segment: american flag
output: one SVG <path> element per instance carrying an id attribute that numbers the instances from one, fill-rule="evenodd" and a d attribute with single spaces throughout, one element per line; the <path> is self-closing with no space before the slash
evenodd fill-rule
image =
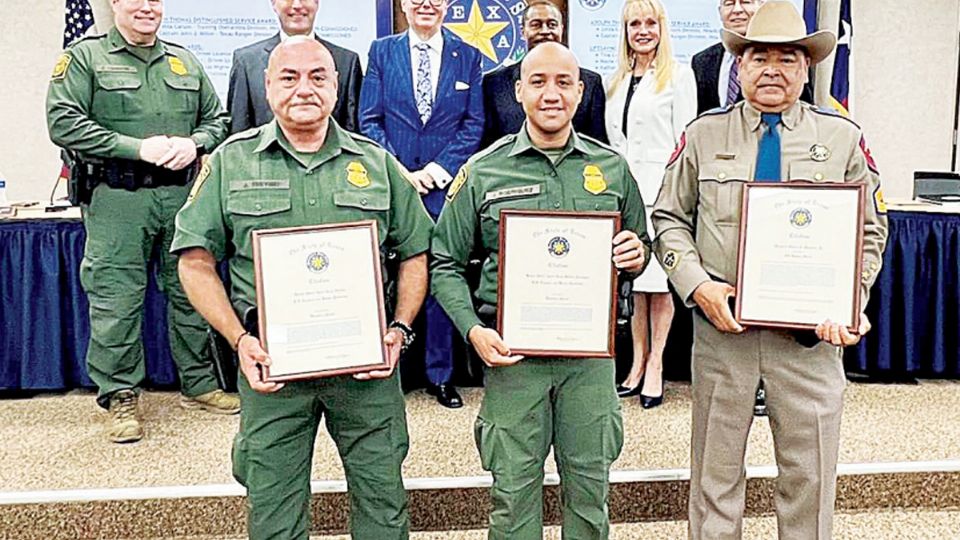
<path id="1" fill-rule="evenodd" d="M 94 23 L 93 12 L 90 5 L 89 0 L 66 0 L 65 17 L 65 25 L 63 47 L 65 49 L 74 42 L 84 36 Z"/>

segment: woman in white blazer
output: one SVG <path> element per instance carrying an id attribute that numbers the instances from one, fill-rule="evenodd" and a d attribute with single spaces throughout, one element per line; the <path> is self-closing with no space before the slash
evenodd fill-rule
<path id="1" fill-rule="evenodd" d="M 639 186 L 646 207 L 648 236 L 655 238 L 650 216 L 660 188 L 666 164 L 687 124 L 695 118 L 697 105 L 695 77 L 689 66 L 678 63 L 673 59 L 669 36 L 669 23 L 665 9 L 659 0 L 627 0 L 622 11 L 618 69 L 606 82 L 607 100 L 605 121 L 608 137 L 612 146 L 624 155 Z M 667 286 L 667 276 L 657 260 L 652 260 L 643 274 L 634 281 L 635 310 L 632 322 L 634 353 L 631 371 L 617 392 L 623 397 L 640 394 L 643 408 L 654 408 L 662 403 L 663 390 L 662 373 L 664 347 L 674 313 L 673 301 Z"/>

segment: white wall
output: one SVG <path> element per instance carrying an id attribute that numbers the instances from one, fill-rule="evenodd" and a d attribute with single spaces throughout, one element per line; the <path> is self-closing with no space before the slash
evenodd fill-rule
<path id="1" fill-rule="evenodd" d="M 913 170 L 951 170 L 952 135 L 955 112 L 960 4 L 959 0 L 853 0 L 855 69 L 853 116 L 863 128 L 882 175 L 886 196 L 911 196 Z"/>
<path id="2" fill-rule="evenodd" d="M 854 118 L 864 127 L 869 143 L 882 171 L 887 196 L 910 196 L 914 169 L 951 169 L 952 131 L 956 93 L 958 41 L 960 30 L 960 0 L 926 0 L 919 2 L 896 0 L 854 0 L 855 53 Z M 0 0 L 0 170 L 8 179 L 9 199 L 46 199 L 60 168 L 58 151 L 47 139 L 44 115 L 44 98 L 48 78 L 60 49 L 64 0 Z M 110 18 L 108 0 L 93 0 L 95 14 L 102 24 Z"/>

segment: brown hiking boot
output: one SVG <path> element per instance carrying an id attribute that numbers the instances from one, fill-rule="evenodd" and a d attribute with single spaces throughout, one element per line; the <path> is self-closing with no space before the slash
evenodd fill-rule
<path id="1" fill-rule="evenodd" d="M 234 395 L 228 394 L 219 389 L 193 397 L 188 397 L 181 394 L 180 399 L 181 407 L 191 410 L 202 409 L 208 412 L 216 414 L 229 415 L 240 413 L 240 401 L 238 397 Z"/>
<path id="2" fill-rule="evenodd" d="M 109 399 L 109 419 L 105 430 L 107 438 L 114 443 L 127 443 L 139 441 L 143 438 L 144 432 L 138 416 L 138 396 L 133 390 L 121 390 L 114 393 Z"/>

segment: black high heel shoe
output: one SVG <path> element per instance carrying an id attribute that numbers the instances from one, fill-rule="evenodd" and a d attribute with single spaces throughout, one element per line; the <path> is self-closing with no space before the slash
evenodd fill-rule
<path id="1" fill-rule="evenodd" d="M 635 387 L 628 387 L 621 385 L 616 386 L 616 391 L 619 398 L 626 398 L 638 395 L 640 395 L 642 388 L 643 383 L 642 379 Z"/>
<path id="2" fill-rule="evenodd" d="M 661 381 L 661 395 L 659 396 L 653 397 L 640 394 L 640 399 L 642 408 L 647 409 L 651 409 L 662 405 L 663 401 L 663 396 L 664 390 L 663 385 L 663 381 Z M 637 386 L 642 389 L 642 384 Z"/>

